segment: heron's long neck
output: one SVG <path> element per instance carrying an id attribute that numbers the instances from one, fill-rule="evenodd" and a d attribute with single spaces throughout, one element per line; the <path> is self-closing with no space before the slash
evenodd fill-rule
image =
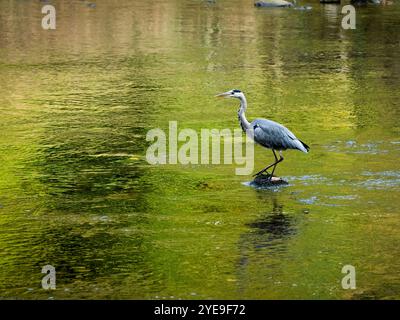
<path id="1" fill-rule="evenodd" d="M 251 125 L 246 118 L 245 113 L 247 106 L 247 102 L 245 97 L 243 96 L 244 97 L 240 98 L 240 108 L 238 112 L 238 116 L 240 124 L 244 132 L 245 131 L 251 128 Z"/>

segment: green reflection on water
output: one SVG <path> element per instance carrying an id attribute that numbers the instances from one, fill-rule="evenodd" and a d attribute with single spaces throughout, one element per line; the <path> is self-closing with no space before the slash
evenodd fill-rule
<path id="1" fill-rule="evenodd" d="M 40 1 L 0 2 L 0 161 L 0 298 L 7 298 L 216 298 L 400 298 L 398 246 L 400 172 L 398 162 L 400 149 L 399 132 L 400 64 L 398 60 L 400 38 L 399 27 L 400 8 L 398 4 L 358 9 L 357 31 L 345 31 L 340 28 L 340 7 L 314 3 L 312 12 L 255 9 L 246 1 L 219 1 L 215 4 L 194 1 L 98 1 L 95 9 L 80 1 L 55 1 L 59 18 L 56 32 L 40 30 Z M 273 190 L 256 190 L 243 184 L 251 178 L 234 175 L 235 165 L 149 166 L 145 160 L 146 132 L 154 127 L 168 128 L 168 121 L 178 121 L 180 128 L 238 128 L 234 101 L 215 101 L 213 94 L 238 87 L 246 92 L 249 103 L 248 118 L 265 117 L 284 123 L 313 148 L 309 155 L 289 151 L 277 173 L 291 182 L 289 186 Z M 57 272 L 57 290 L 50 293 L 41 289 L 41 267 L 47 264 L 55 265 Z M 357 272 L 357 289 L 349 292 L 341 288 L 341 267 L 346 264 L 355 265 Z M 271 161 L 271 153 L 256 147 L 256 170 Z"/>

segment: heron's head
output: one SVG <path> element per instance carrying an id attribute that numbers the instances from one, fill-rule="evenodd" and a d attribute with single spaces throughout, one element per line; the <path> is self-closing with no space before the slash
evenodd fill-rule
<path id="1" fill-rule="evenodd" d="M 234 98 L 236 98 L 240 99 L 244 97 L 244 93 L 237 89 L 232 89 L 232 90 L 216 95 L 216 97 Z"/>

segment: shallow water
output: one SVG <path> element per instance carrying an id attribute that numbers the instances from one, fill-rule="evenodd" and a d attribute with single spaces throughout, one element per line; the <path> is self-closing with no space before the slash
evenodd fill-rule
<path id="1" fill-rule="evenodd" d="M 84 1 L 53 1 L 57 9 L 57 31 L 41 30 L 41 1 L 0 1 L 0 297 L 32 299 L 109 298 L 169 299 L 244 298 L 293 298 L 329 299 L 400 298 L 399 226 L 400 156 L 400 61 L 400 4 L 357 8 L 357 30 L 342 30 L 340 7 L 312 2 L 313 10 L 305 12 L 287 9 L 256 9 L 247 1 L 133 1 L 95 1 L 95 7 Z M 255 189 L 246 184 L 252 177 L 234 175 L 236 165 L 178 165 L 151 166 L 145 160 L 147 130 L 168 127 L 168 121 L 178 121 L 179 128 L 238 128 L 235 101 L 215 101 L 214 94 L 237 87 L 245 92 L 249 103 L 248 118 L 265 117 L 285 124 L 312 147 L 309 155 L 290 150 L 276 172 L 290 183 L 279 188 Z M 57 290 L 49 292 L 41 288 L 41 268 L 49 263 L 57 269 Z M 345 290 L 341 288 L 342 265 L 355 265 L 357 273 L 357 290 Z M 255 171 L 273 160 L 270 151 L 256 147 Z"/>

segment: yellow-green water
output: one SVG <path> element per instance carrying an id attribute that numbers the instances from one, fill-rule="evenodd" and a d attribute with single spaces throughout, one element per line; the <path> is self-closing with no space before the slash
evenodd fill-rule
<path id="1" fill-rule="evenodd" d="M 45 31 L 41 27 L 43 1 L 0 1 L 0 298 L 47 299 L 95 298 L 184 299 L 228 298 L 283 299 L 400 298 L 400 215 L 400 136 L 400 4 L 357 8 L 357 30 L 342 30 L 340 6 L 312 2 L 313 10 L 306 12 L 287 9 L 266 10 L 254 8 L 251 1 L 230 0 L 213 3 L 192 0 L 128 1 L 95 1 L 96 7 L 89 7 L 85 1 L 50 1 L 57 8 L 57 30 Z M 248 118 L 265 117 L 285 124 L 312 148 L 310 154 L 289 151 L 276 172 L 290 182 L 289 186 L 266 190 L 257 190 L 242 184 L 252 177 L 234 175 L 235 165 L 180 165 L 150 166 L 145 159 L 147 131 L 155 127 L 168 128 L 168 121 L 178 121 L 179 128 L 238 128 L 236 100 L 216 101 L 214 94 L 237 87 L 245 92 L 249 103 Z M 41 267 L 52 264 L 57 270 L 57 290 L 49 292 L 41 288 Z M 341 267 L 347 264 L 357 267 L 357 290 L 343 290 Z M 256 147 L 256 170 L 273 161 L 271 151 Z"/>

